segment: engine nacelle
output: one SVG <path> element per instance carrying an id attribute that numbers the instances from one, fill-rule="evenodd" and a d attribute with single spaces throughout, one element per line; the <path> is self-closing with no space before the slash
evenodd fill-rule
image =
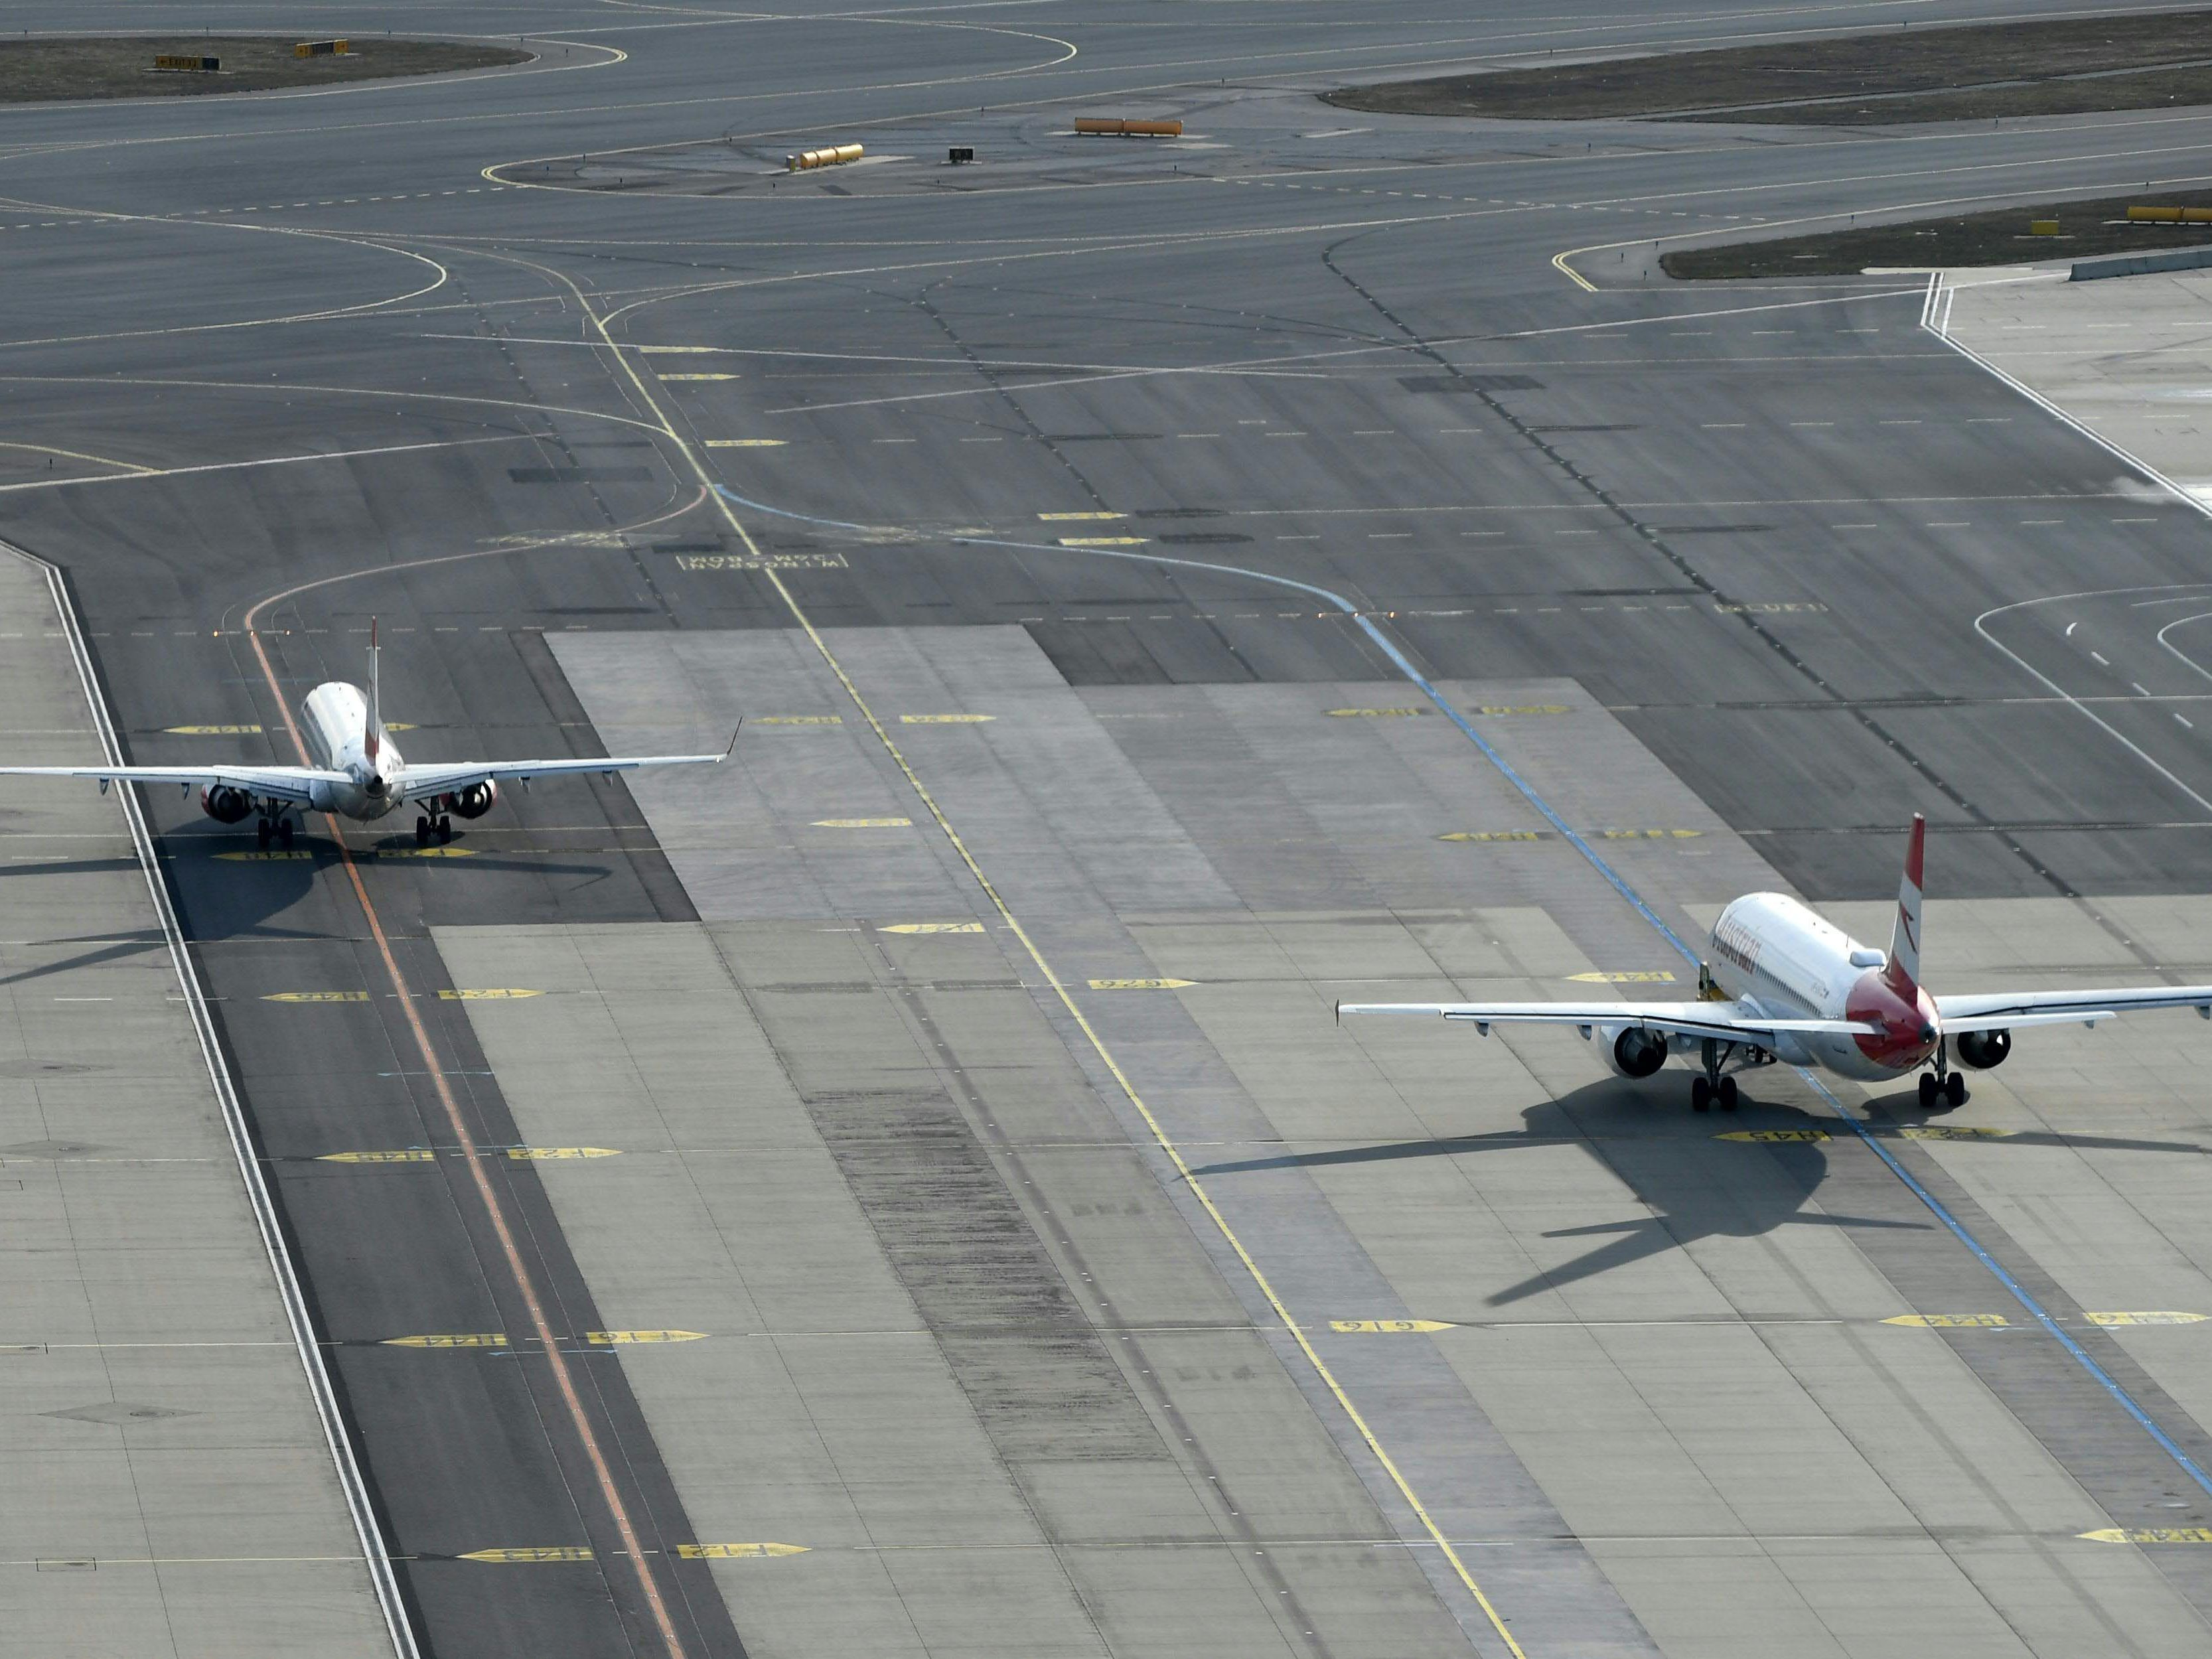
<path id="1" fill-rule="evenodd" d="M 1669 1041 L 1665 1033 L 1643 1026 L 1601 1025 L 1595 1032 L 1609 1067 L 1615 1074 L 1630 1079 L 1644 1079 L 1655 1074 L 1663 1066 L 1669 1051 Z"/>
<path id="2" fill-rule="evenodd" d="M 461 790 L 447 793 L 440 799 L 441 810 L 467 819 L 479 818 L 489 811 L 497 800 L 496 781 L 488 779 Z"/>
<path id="3" fill-rule="evenodd" d="M 204 787 L 200 793 L 200 804 L 204 811 L 210 817 L 226 824 L 238 823 L 253 811 L 252 799 L 246 791 L 231 786 L 212 785 Z"/>
<path id="4" fill-rule="evenodd" d="M 1993 1068 L 2002 1064 L 2009 1054 L 2011 1045 L 2010 1031 L 2000 1029 L 1963 1032 L 1956 1037 L 1953 1045 L 1956 1059 L 1962 1066 L 1978 1070 Z"/>

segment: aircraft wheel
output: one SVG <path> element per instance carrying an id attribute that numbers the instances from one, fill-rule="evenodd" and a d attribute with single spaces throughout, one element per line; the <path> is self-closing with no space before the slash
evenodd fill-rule
<path id="1" fill-rule="evenodd" d="M 428 845 L 432 824 L 428 817 L 418 818 L 415 829 L 415 840 L 416 847 L 421 848 Z"/>
<path id="2" fill-rule="evenodd" d="M 1693 1112 L 1704 1113 L 1710 1110 L 1713 1091 L 1711 1084 L 1706 1078 L 1700 1076 L 1692 1079 L 1691 1097 Z"/>
<path id="3" fill-rule="evenodd" d="M 1954 1109 L 1966 1103 L 1969 1096 L 1964 1073 L 1954 1071 L 1948 1075 L 1942 1086 L 1942 1092 L 1948 1107 Z"/>
<path id="4" fill-rule="evenodd" d="M 453 831 L 450 817 L 441 814 L 437 822 L 437 837 L 441 844 L 449 844 L 453 838 Z"/>
<path id="5" fill-rule="evenodd" d="M 1936 1105 L 1939 1085 L 1932 1073 L 1923 1073 L 1918 1080 L 1918 1094 L 1919 1104 L 1923 1110 L 1933 1109 Z"/>
<path id="6" fill-rule="evenodd" d="M 1725 1112 L 1735 1112 L 1739 1107 L 1739 1090 L 1736 1079 L 1731 1076 L 1723 1078 L 1718 1084 L 1717 1092 L 1720 1109 Z"/>
<path id="7" fill-rule="evenodd" d="M 258 846 L 265 851 L 269 847 L 271 840 L 272 830 L 270 820 L 264 817 L 258 821 L 257 826 Z"/>
<path id="8" fill-rule="evenodd" d="M 289 851 L 294 844 L 295 827 L 289 817 L 280 821 L 276 827 L 276 835 L 283 847 Z"/>

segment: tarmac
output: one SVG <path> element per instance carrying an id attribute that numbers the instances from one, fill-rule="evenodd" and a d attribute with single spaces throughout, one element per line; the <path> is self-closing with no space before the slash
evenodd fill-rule
<path id="1" fill-rule="evenodd" d="M 2035 199 L 2200 164 L 2204 111 L 1870 131 L 1432 122 L 1320 106 L 1322 87 L 1544 53 L 1765 38 L 1765 14 L 1493 21 L 1391 4 L 1283 23 L 1113 6 L 851 19 L 678 18 L 541 8 L 520 70 L 318 95 L 0 111 L 14 200 L 0 497 L 9 538 L 63 568 L 120 742 L 139 761 L 292 760 L 283 711 L 383 635 L 385 705 L 410 759 L 702 750 L 744 729 L 726 766 L 518 790 L 421 857 L 404 823 L 312 823 L 288 858 L 158 789 L 142 804 L 250 1139 L 413 1643 L 427 1653 L 1774 1654 L 2199 1653 L 2212 1589 L 2202 1089 L 2212 1029 L 2181 1016 L 2028 1034 L 1958 1115 L 1766 1070 L 1735 1118 L 1690 1115 L 1682 1076 L 1618 1080 L 1571 1031 L 1504 1036 L 1331 1017 L 1338 999 L 1680 994 L 1702 927 L 1739 891 L 1792 890 L 1879 940 L 1911 812 L 1930 817 L 1929 976 L 1951 985 L 2201 980 L 2212 860 L 2193 642 L 2204 517 L 2086 428 L 2138 445 L 2079 385 L 2188 386 L 2187 328 L 2143 326 L 2116 353 L 2068 328 L 2197 303 L 2171 278 L 2088 284 L 2104 313 L 2057 327 L 2049 283 L 1971 290 L 1931 313 L 1926 275 L 1680 287 L 1650 274 L 1659 246 L 1922 206 L 1935 193 Z M 250 1523 L 331 1555 L 315 1617 L 374 1612 L 324 1453 L 253 1464 Z M 97 1561 L 64 1595 L 150 1555 L 120 1493 L 34 1517 L 14 1561 Z M 228 1647 L 295 1651 L 289 1565 L 222 1601 Z M 1074 140 L 1069 113 L 1180 116 L 1181 141 Z M 269 1341 L 272 1309 L 219 1276 L 207 1322 Z M 820 177 L 775 172 L 787 149 L 850 137 L 871 160 Z M 159 1358 L 118 1401 L 190 1397 L 201 1361 Z M 37 811 L 80 811 L 121 859 L 112 805 L 39 786 Z M 298 1358 L 257 1423 L 314 1426 Z M 132 1078 L 133 1112 L 197 1087 L 181 1064 Z M 106 1632 L 58 1616 L 42 1653 L 111 1651 Z M 21 902 L 70 906 L 76 877 L 43 869 Z M 11 672 L 82 700 L 52 650 Z M 105 1494 L 90 1446 L 52 1479 Z M 495 34 L 511 17 L 462 7 L 441 24 Z"/>

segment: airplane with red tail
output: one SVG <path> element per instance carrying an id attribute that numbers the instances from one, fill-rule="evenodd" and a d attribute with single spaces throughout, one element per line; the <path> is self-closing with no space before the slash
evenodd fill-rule
<path id="1" fill-rule="evenodd" d="M 2189 1006 L 2212 1020 L 2212 985 L 1933 995 L 1919 980 L 1925 819 L 1915 814 L 1889 951 L 1864 946 L 1795 898 L 1771 892 L 1749 894 L 1731 902 L 1716 922 L 1697 1000 L 1504 1003 L 1339 1004 L 1338 1015 L 1416 1014 L 1474 1024 L 1481 1036 L 1500 1024 L 1571 1025 L 1598 1045 L 1610 1070 L 1632 1079 L 1653 1076 L 1674 1055 L 1699 1065 L 1690 1091 L 1694 1110 L 1736 1109 L 1738 1072 L 1776 1063 L 1820 1067 L 1861 1082 L 1887 1083 L 1919 1073 L 1919 1104 L 1935 1113 L 1954 1109 L 1968 1098 L 1964 1069 L 1991 1069 L 2008 1057 L 2014 1030 L 2072 1022 L 2091 1026 L 2124 1012 Z"/>

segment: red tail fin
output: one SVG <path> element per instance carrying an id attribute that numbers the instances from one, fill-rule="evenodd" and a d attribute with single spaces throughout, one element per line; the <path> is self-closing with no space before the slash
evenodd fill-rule
<path id="1" fill-rule="evenodd" d="M 1922 814 L 1914 816 L 1884 980 L 1894 992 L 1908 998 L 1916 998 L 1919 984 L 1925 821 Z"/>

